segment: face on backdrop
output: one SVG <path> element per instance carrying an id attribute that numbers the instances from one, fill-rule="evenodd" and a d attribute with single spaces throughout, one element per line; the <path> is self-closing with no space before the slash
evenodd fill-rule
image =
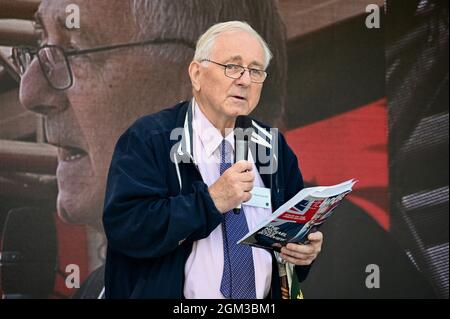
<path id="1" fill-rule="evenodd" d="M 58 147 L 58 167 L 56 172 L 59 188 L 57 203 L 58 214 L 62 219 L 72 223 L 86 223 L 101 230 L 101 219 L 107 173 L 115 144 L 120 134 L 138 118 L 144 115 L 174 104 L 190 95 L 190 85 L 185 75 L 187 65 L 182 60 L 178 64 L 155 52 L 158 45 L 153 44 L 148 47 L 130 47 L 76 56 L 68 57 L 74 80 L 72 86 L 65 90 L 55 90 L 45 78 L 37 58 L 32 61 L 22 77 L 20 89 L 20 101 L 29 110 L 44 115 L 46 136 L 48 142 Z M 59 45 L 66 50 L 75 49 L 83 49 L 132 42 L 132 36 L 137 31 L 131 17 L 130 1 L 95 0 L 43 0 L 38 11 L 36 28 L 41 34 L 41 45 L 48 44 Z M 80 29 L 68 29 L 65 25 L 67 14 L 65 10 L 69 4 L 76 4 L 80 9 Z"/>

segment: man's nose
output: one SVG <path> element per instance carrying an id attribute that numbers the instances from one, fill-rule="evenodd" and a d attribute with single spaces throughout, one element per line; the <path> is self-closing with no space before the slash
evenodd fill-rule
<path id="1" fill-rule="evenodd" d="M 66 94 L 62 91 L 56 90 L 50 86 L 39 65 L 39 61 L 35 58 L 28 67 L 22 76 L 20 85 L 19 98 L 22 105 L 31 111 L 45 115 L 62 111 L 67 105 Z"/>
<path id="2" fill-rule="evenodd" d="M 251 83 L 250 70 L 246 69 L 244 69 L 244 70 L 241 74 L 240 78 L 238 78 L 236 84 L 238 85 L 245 86 L 249 86 Z"/>

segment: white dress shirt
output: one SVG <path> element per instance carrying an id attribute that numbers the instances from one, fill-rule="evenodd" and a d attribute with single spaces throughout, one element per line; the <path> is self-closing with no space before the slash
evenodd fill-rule
<path id="1" fill-rule="evenodd" d="M 210 234 L 207 238 L 194 242 L 192 251 L 185 265 L 184 297 L 188 299 L 225 299 L 220 290 L 224 262 L 222 228 L 220 223 Z M 202 112 L 193 98 L 193 155 L 203 180 L 210 187 L 220 176 L 220 147 L 223 137 Z M 257 299 L 265 298 L 269 293 L 272 275 L 272 259 L 270 253 L 263 249 L 257 248 L 252 248 L 255 271 L 255 281 L 256 295 Z M 242 205 L 249 229 L 250 230 L 272 213 L 271 208 L 262 208 Z M 255 174 L 254 187 L 265 187 L 256 167 L 250 151 L 248 160 L 253 163 L 253 170 Z M 225 137 L 234 149 L 234 138 L 232 132 Z"/>

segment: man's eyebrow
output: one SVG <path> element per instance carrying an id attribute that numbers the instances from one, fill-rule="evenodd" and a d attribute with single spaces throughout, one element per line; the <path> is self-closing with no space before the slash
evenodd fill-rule
<path id="1" fill-rule="evenodd" d="M 42 40 L 47 37 L 47 30 L 44 24 L 42 15 L 40 11 L 36 11 L 34 15 L 33 27 L 37 38 L 36 39 L 36 45 L 40 45 Z"/>
<path id="2" fill-rule="evenodd" d="M 39 11 L 37 11 L 34 15 L 34 20 L 37 25 L 45 29 L 45 27 L 42 13 Z M 66 26 L 65 18 L 63 16 L 59 15 L 52 17 L 59 27 L 63 28 L 67 27 Z"/>
<path id="3" fill-rule="evenodd" d="M 239 55 L 235 56 L 233 56 L 228 59 L 227 59 L 225 63 L 230 62 L 235 62 L 243 60 L 241 59 L 243 58 Z"/>
<path id="4" fill-rule="evenodd" d="M 39 25 L 40 27 L 44 27 L 42 21 L 42 15 L 40 11 L 37 11 L 34 15 L 34 20 L 35 24 Z"/>
<path id="5" fill-rule="evenodd" d="M 62 28 L 62 29 L 67 28 L 66 25 L 66 23 L 65 18 L 60 15 L 56 16 L 55 19 L 56 21 L 58 26 Z"/>
<path id="6" fill-rule="evenodd" d="M 58 14 L 54 14 L 53 18 L 57 27 L 58 27 L 58 31 L 65 35 L 65 36 L 70 37 L 69 34 L 73 32 L 79 34 L 76 41 L 78 45 L 94 45 L 101 42 L 101 37 L 98 31 L 94 30 L 88 25 L 81 29 L 79 28 L 71 29 L 67 27 L 66 21 L 66 17 L 63 11 Z"/>
<path id="7" fill-rule="evenodd" d="M 61 32 L 61 34 L 67 34 L 63 31 L 68 31 L 64 14 L 62 13 L 58 15 L 56 12 L 52 12 L 56 14 L 46 15 L 46 17 L 51 17 L 51 21 L 55 23 L 51 24 L 57 26 L 56 32 Z M 44 16 L 40 10 L 37 10 L 34 15 L 34 19 L 35 29 L 41 29 L 44 35 L 48 34 L 47 33 L 47 27 L 44 22 L 50 23 L 46 20 L 44 20 Z M 94 32 L 81 32 L 84 41 L 88 43 L 96 43 L 95 41 Z"/>
<path id="8" fill-rule="evenodd" d="M 225 63 L 231 62 L 242 61 L 242 57 L 239 55 L 235 56 L 233 56 L 226 61 Z M 259 62 L 254 60 L 249 65 L 260 67 L 262 69 L 265 67 Z"/>
<path id="9" fill-rule="evenodd" d="M 258 67 L 262 69 L 264 69 L 264 65 L 256 61 L 252 61 L 254 62 L 250 63 L 250 65 L 253 65 Z"/>

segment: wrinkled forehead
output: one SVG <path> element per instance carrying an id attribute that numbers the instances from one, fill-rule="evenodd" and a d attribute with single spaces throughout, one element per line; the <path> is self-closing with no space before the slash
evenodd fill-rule
<path id="1" fill-rule="evenodd" d="M 264 48 L 258 39 L 252 34 L 248 32 L 240 30 L 233 30 L 231 31 L 224 32 L 217 37 L 212 48 L 212 56 L 219 56 L 228 59 L 227 62 L 242 62 L 245 56 L 250 59 L 249 64 L 263 68 L 264 66 Z M 241 44 L 243 43 L 247 44 L 244 46 Z"/>
<path id="2" fill-rule="evenodd" d="M 132 0 L 43 0 L 36 15 L 37 20 L 41 20 L 41 22 L 49 33 L 53 31 L 63 32 L 69 34 L 75 33 L 84 40 L 91 43 L 101 43 L 105 44 L 129 41 L 135 31 L 135 24 L 132 15 L 131 4 Z M 67 22 L 77 18 L 78 13 L 79 15 L 80 28 L 69 28 Z"/>

